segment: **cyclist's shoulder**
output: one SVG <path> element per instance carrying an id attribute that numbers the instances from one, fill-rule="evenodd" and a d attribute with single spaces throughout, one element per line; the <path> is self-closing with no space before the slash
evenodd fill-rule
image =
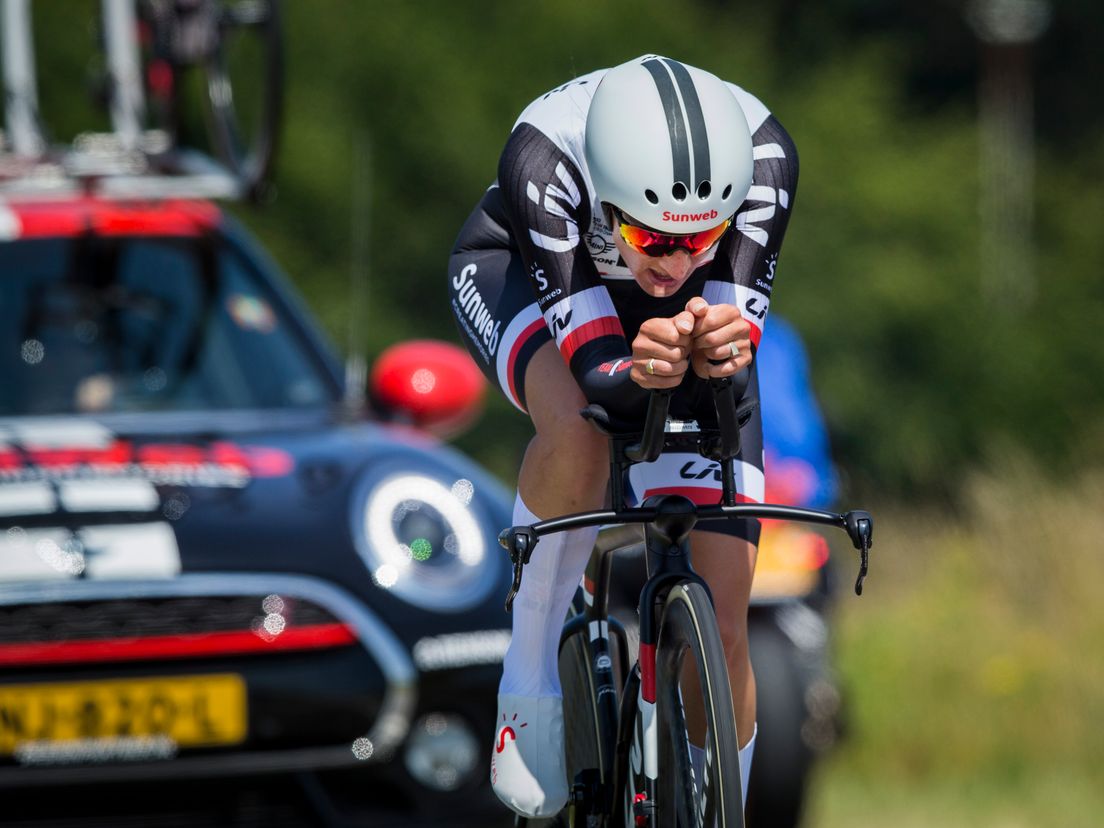
<path id="1" fill-rule="evenodd" d="M 798 169 L 798 151 L 793 138 L 771 110 L 756 95 L 733 83 L 725 82 L 741 106 L 751 132 L 756 160 L 780 159 L 781 165 L 756 165 L 755 184 L 764 184 L 768 186 L 778 186 L 779 181 L 776 177 L 780 175 L 791 183 L 787 187 L 792 188 Z"/>
<path id="2" fill-rule="evenodd" d="M 512 139 L 529 143 L 527 137 L 535 129 L 560 151 L 564 153 L 578 166 L 582 165 L 584 135 L 587 113 L 595 90 L 607 70 L 602 69 L 568 80 L 539 96 L 526 106 L 516 120 L 511 133 Z"/>
<path id="3" fill-rule="evenodd" d="M 593 94 L 608 69 L 600 69 L 583 75 L 567 80 L 537 97 L 524 108 L 514 124 L 515 128 L 522 123 L 529 123 L 548 133 L 570 130 L 582 131 L 585 126 L 586 116 Z"/>
<path id="4" fill-rule="evenodd" d="M 726 81 L 726 84 L 735 96 L 743 111 L 753 137 L 766 124 L 770 122 L 774 129 L 782 129 L 776 116 L 758 96 L 734 83 Z"/>

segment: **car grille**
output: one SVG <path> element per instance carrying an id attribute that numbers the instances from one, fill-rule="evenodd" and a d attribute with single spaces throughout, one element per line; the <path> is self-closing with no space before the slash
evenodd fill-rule
<path id="1" fill-rule="evenodd" d="M 81 601 L 0 606 L 0 644 L 36 642 L 85 641 L 91 640 L 255 630 L 273 615 L 279 616 L 289 628 L 336 623 L 337 619 L 324 609 L 308 601 L 269 595 L 242 595 L 238 596 L 180 597 Z"/>

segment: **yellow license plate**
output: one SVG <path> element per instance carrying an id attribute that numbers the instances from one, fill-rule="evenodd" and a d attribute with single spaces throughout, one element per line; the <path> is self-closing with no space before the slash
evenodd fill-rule
<path id="1" fill-rule="evenodd" d="M 247 728 L 246 686 L 242 677 L 234 674 L 110 680 L 88 682 L 0 685 L 0 754 L 13 754 L 22 743 L 50 743 L 80 740 L 121 740 L 148 737 L 165 737 L 179 746 L 208 746 L 238 743 L 245 739 Z"/>

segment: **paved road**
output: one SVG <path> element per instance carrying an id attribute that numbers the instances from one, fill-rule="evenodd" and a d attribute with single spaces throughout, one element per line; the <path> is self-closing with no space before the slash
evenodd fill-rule
<path id="1" fill-rule="evenodd" d="M 374 828 L 430 828 L 502 828 L 513 823 L 506 819 L 501 826 L 490 826 L 485 819 L 472 820 L 456 814 L 457 821 L 412 821 L 408 813 L 393 813 L 389 818 L 378 813 L 390 803 L 381 801 L 379 792 L 358 791 L 356 777 L 327 782 L 328 797 L 314 776 L 272 776 L 263 778 L 209 781 L 190 780 L 173 783 L 133 782 L 106 785 L 0 790 L 0 823 L 6 828 L 207 828 L 339 828 L 370 825 Z M 365 804 L 375 805 L 373 814 L 365 813 Z"/>

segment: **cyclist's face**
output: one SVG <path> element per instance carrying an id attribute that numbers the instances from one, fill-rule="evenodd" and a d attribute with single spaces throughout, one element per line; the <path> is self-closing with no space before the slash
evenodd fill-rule
<path id="1" fill-rule="evenodd" d="M 669 255 L 654 257 L 637 251 L 628 245 L 621 236 L 615 215 L 613 238 L 615 245 L 639 286 L 651 296 L 660 298 L 672 295 L 681 287 L 695 270 L 710 260 L 715 250 L 715 246 L 693 256 L 686 250 L 677 250 Z"/>

